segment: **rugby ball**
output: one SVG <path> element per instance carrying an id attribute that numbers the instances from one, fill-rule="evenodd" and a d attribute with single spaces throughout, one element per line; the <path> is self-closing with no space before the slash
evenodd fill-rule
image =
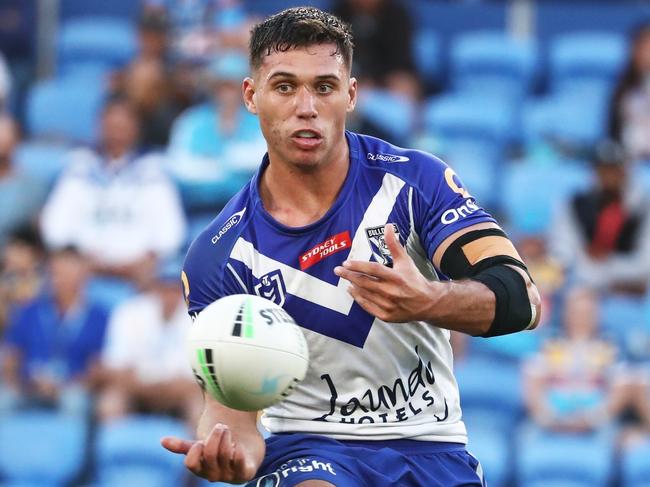
<path id="1" fill-rule="evenodd" d="M 194 376 L 204 391 L 226 406 L 237 410 L 252 411 L 260 410 L 282 401 L 305 376 L 309 361 L 307 344 L 301 329 L 284 309 L 269 300 L 253 295 L 241 294 L 228 296 L 211 303 L 195 318 L 187 337 L 187 348 Z"/>

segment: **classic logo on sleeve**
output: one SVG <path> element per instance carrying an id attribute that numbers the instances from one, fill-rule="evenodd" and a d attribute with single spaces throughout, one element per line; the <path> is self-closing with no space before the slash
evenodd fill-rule
<path id="1" fill-rule="evenodd" d="M 299 261 L 301 270 L 303 271 L 331 255 L 342 250 L 349 249 L 351 245 L 351 239 L 348 231 L 344 231 L 329 238 L 323 242 L 318 244 L 300 256 Z"/>
<path id="2" fill-rule="evenodd" d="M 384 238 L 385 226 L 380 226 L 365 228 L 366 235 L 370 245 L 374 259 L 378 262 L 389 267 L 392 267 L 393 263 L 392 257 L 390 251 L 387 246 Z M 394 223 L 392 224 L 399 241 L 400 234 L 398 226 Z"/>
<path id="3" fill-rule="evenodd" d="M 242 219 L 244 214 L 246 210 L 246 206 L 245 208 L 238 212 L 233 214 L 220 229 L 217 234 L 214 235 L 211 240 L 212 243 L 215 244 L 220 240 L 222 236 L 226 233 L 232 228 L 238 225 Z"/>
<path id="4" fill-rule="evenodd" d="M 390 163 L 403 162 L 407 162 L 410 160 L 408 157 L 399 155 L 378 153 L 367 153 L 367 159 L 373 161 L 378 161 Z"/>

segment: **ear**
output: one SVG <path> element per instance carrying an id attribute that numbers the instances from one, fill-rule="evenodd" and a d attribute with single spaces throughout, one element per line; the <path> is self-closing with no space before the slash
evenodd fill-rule
<path id="1" fill-rule="evenodd" d="M 245 106 L 248 111 L 253 114 L 257 114 L 257 110 L 255 100 L 255 83 L 253 78 L 248 77 L 243 80 L 242 87 L 242 94 Z"/>
<path id="2" fill-rule="evenodd" d="M 351 77 L 349 81 L 349 86 L 348 90 L 349 100 L 347 108 L 347 112 L 351 112 L 355 109 L 357 98 L 357 78 Z"/>

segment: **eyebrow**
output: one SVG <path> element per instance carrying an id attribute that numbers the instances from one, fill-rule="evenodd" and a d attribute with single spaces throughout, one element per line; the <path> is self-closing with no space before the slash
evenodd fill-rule
<path id="1" fill-rule="evenodd" d="M 281 77 L 282 78 L 287 78 L 296 79 L 297 77 L 294 73 L 280 71 L 274 73 L 267 78 L 267 82 L 275 78 Z M 340 81 L 340 77 L 335 74 L 327 74 L 321 75 L 316 76 L 316 80 L 322 81 L 323 80 L 331 80 Z"/>

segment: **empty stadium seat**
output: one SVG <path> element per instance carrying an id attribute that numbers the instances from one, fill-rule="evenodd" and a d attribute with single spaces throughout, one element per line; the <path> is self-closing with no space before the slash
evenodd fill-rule
<path id="1" fill-rule="evenodd" d="M 413 56 L 417 70 L 421 78 L 424 82 L 425 86 L 430 86 L 436 82 L 440 82 L 442 68 L 441 65 L 441 49 L 439 36 L 433 28 L 421 28 L 416 31 L 413 38 L 413 46 L 412 44 Z"/>
<path id="2" fill-rule="evenodd" d="M 571 485 L 587 487 L 606 487 L 611 478 L 613 471 L 613 439 L 608 432 L 577 434 L 579 433 L 562 433 L 548 432 L 527 424 L 522 430 L 518 446 L 518 465 L 519 483 L 520 487 L 559 485 Z"/>
<path id="3" fill-rule="evenodd" d="M 469 357 L 455 364 L 455 370 L 460 392 L 461 405 L 465 416 L 476 418 L 480 416 L 490 418 L 490 423 L 498 430 L 510 433 L 521 417 L 523 410 L 521 383 L 521 373 L 518 367 L 512 365 L 510 361 L 501 361 L 480 357 Z"/>
<path id="4" fill-rule="evenodd" d="M 537 62 L 537 52 L 535 42 L 516 39 L 502 31 L 471 31 L 459 35 L 453 42 L 451 49 L 452 84 L 457 91 L 478 91 L 484 96 L 501 96 L 505 98 L 522 98 L 529 90 L 535 74 Z"/>
<path id="5" fill-rule="evenodd" d="M 540 98 L 532 99 L 524 104 L 522 117 L 523 123 L 523 138 L 528 145 L 541 140 L 551 140 L 562 145 L 576 148 L 587 147 L 594 144 L 605 136 L 606 119 L 609 99 L 608 92 L 600 88 L 593 87 L 582 89 L 571 89 Z"/>
<path id="6" fill-rule="evenodd" d="M 461 141 L 477 142 L 493 146 L 495 151 L 500 152 L 512 136 L 515 123 L 513 107 L 498 100 L 491 99 L 475 94 L 450 94 L 433 98 L 428 101 L 424 108 L 424 118 L 425 128 L 433 134 L 442 139 L 443 143 Z M 484 157 L 491 157 L 488 153 Z"/>
<path id="7" fill-rule="evenodd" d="M 411 134 L 415 120 L 415 106 L 409 99 L 386 90 L 372 89 L 360 93 L 357 106 L 357 111 L 369 122 L 398 141 L 405 141 Z"/>
<path id="8" fill-rule="evenodd" d="M 511 163 L 505 170 L 502 191 L 501 207 L 506 217 L 509 229 L 522 234 L 530 234 L 543 235 L 547 231 L 557 207 L 573 193 L 588 186 L 592 178 L 592 174 L 588 167 L 575 163 L 565 163 L 560 161 L 547 165 L 528 162 Z"/>
<path id="9" fill-rule="evenodd" d="M 124 20 L 114 17 L 92 17 L 88 16 L 71 19 L 64 22 L 57 39 L 58 57 L 58 67 L 64 69 L 70 65 L 88 63 L 101 66 L 114 67 L 126 64 L 136 53 L 136 42 L 135 27 L 132 21 Z"/>
<path id="10" fill-rule="evenodd" d="M 621 467 L 622 487 L 650 487 L 650 437 L 640 444 L 633 444 L 623 450 L 622 454 Z"/>
<path id="11" fill-rule="evenodd" d="M 463 419 L 468 431 L 468 451 L 479 460 L 483 469 L 485 479 L 490 487 L 505 487 L 508 483 L 510 477 L 513 472 L 512 457 L 512 445 L 510 444 L 508 432 L 499 429 L 487 417 L 485 421 L 476 421 L 464 414 Z"/>
<path id="12" fill-rule="evenodd" d="M 183 423 L 168 417 L 156 416 L 139 416 L 135 415 L 99 426 L 95 444 L 96 468 L 99 486 L 106 487 L 114 487 L 114 485 L 156 487 L 173 487 L 181 485 L 185 472 L 183 455 L 176 455 L 164 449 L 160 444 L 160 439 L 167 435 L 187 437 L 188 433 Z M 137 483 L 127 483 L 122 479 L 129 479 Z"/>
<path id="13" fill-rule="evenodd" d="M 49 184 L 53 183 L 64 168 L 67 162 L 67 156 L 70 149 L 68 145 L 60 143 L 53 143 L 45 141 L 26 141 L 19 144 L 16 150 L 16 162 L 18 168 L 33 177 L 40 179 Z"/>
<path id="14" fill-rule="evenodd" d="M 6 414 L 0 417 L 0 477 L 9 485 L 30 485 L 44 487 L 64 486 L 71 482 L 80 472 L 84 461 L 87 435 L 87 425 L 84 419 L 49 411 L 26 411 Z"/>
<path id="15" fill-rule="evenodd" d="M 85 78 L 67 77 L 59 79 L 51 79 L 39 82 L 30 90 L 27 100 L 27 111 L 26 115 L 28 131 L 32 137 L 44 138 L 85 143 L 91 143 L 95 141 L 99 114 L 105 93 L 105 87 L 100 83 L 88 83 Z"/>
<path id="16" fill-rule="evenodd" d="M 627 56 L 626 39 L 624 35 L 606 31 L 598 32 L 573 32 L 558 36 L 552 41 L 550 48 L 550 73 L 552 90 L 556 92 L 563 91 L 569 88 L 581 88 L 595 85 L 608 90 L 620 74 Z"/>

